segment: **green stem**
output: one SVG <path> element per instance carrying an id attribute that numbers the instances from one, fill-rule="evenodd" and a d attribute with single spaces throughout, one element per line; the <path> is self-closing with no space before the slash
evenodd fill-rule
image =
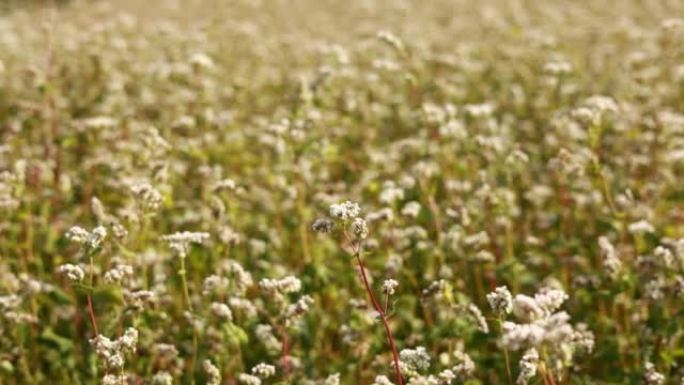
<path id="1" fill-rule="evenodd" d="M 512 372 L 511 373 L 510 359 L 508 350 L 504 345 L 503 350 L 504 354 L 507 377 L 509 385 L 513 385 Z M 502 335 L 503 333 L 503 321 L 500 315 L 498 319 L 499 330 Z"/>
<path id="2" fill-rule="evenodd" d="M 178 273 L 181 279 L 182 288 L 185 302 L 187 308 L 192 315 L 194 312 L 193 307 L 190 298 L 189 291 L 187 282 L 186 273 L 185 256 L 180 257 L 181 263 L 180 269 Z M 197 331 L 193 322 L 191 326 L 193 331 L 193 352 L 190 364 L 191 372 L 191 383 L 194 385 L 195 383 L 195 376 L 194 376 L 197 359 L 198 349 L 198 338 Z"/>

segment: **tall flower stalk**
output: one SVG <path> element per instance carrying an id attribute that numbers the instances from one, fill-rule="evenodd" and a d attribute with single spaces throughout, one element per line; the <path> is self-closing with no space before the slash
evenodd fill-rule
<path id="1" fill-rule="evenodd" d="M 363 241 L 368 235 L 369 231 L 366 221 L 359 216 L 360 212 L 359 204 L 348 201 L 343 203 L 330 205 L 330 215 L 337 220 L 342 226 L 342 231 L 348 244 L 351 249 L 350 253 L 357 262 L 362 282 L 370 300 L 372 306 L 377 313 L 384 327 L 387 340 L 391 350 L 398 385 L 404 385 L 399 359 L 399 354 L 397 350 L 395 341 L 387 317 L 387 304 L 389 300 L 389 290 L 387 293 L 384 306 L 380 304 L 376 297 L 369 281 L 365 267 L 362 259 Z M 325 233 L 333 231 L 335 223 L 327 219 L 319 219 L 313 225 L 313 230 L 317 232 Z"/>

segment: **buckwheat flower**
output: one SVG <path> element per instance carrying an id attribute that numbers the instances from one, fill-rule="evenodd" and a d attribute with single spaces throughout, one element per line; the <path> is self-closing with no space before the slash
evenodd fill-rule
<path id="1" fill-rule="evenodd" d="M 102 381 L 102 385 L 120 385 L 124 383 L 124 379 L 122 377 L 115 375 L 111 374 L 107 374 L 103 377 Z"/>
<path id="2" fill-rule="evenodd" d="M 572 72 L 572 64 L 566 61 L 560 60 L 554 60 L 546 63 L 543 68 L 544 72 L 550 75 L 557 76 L 564 75 Z"/>
<path id="3" fill-rule="evenodd" d="M 222 303 L 215 302 L 210 305 L 210 308 L 213 314 L 219 318 L 226 321 L 232 321 L 232 313 L 230 309 L 226 304 Z"/>
<path id="4" fill-rule="evenodd" d="M 488 250 L 483 249 L 478 251 L 470 258 L 470 259 L 475 262 L 482 263 L 490 263 L 495 261 L 495 257 L 493 253 Z"/>
<path id="5" fill-rule="evenodd" d="M 209 56 L 204 53 L 199 52 L 191 55 L 189 60 L 190 64 L 197 68 L 206 69 L 212 69 L 215 65 L 213 60 Z"/>
<path id="6" fill-rule="evenodd" d="M 243 373 L 238 376 L 238 380 L 241 384 L 246 385 L 261 385 L 262 382 L 260 378 L 246 373 Z"/>
<path id="7" fill-rule="evenodd" d="M 253 375 L 254 375 L 262 379 L 266 379 L 275 375 L 276 369 L 273 365 L 271 365 L 263 363 L 259 363 L 259 364 L 253 367 L 251 371 Z"/>
<path id="8" fill-rule="evenodd" d="M 454 364 L 451 370 L 452 372 L 459 381 L 464 381 L 472 377 L 475 370 L 475 363 L 468 354 L 460 350 L 456 350 L 453 354 L 454 360 Z"/>
<path id="9" fill-rule="evenodd" d="M 572 337 L 573 344 L 578 351 L 586 353 L 590 353 L 593 351 L 595 343 L 595 337 L 593 333 L 589 330 L 587 325 L 583 323 L 578 323 L 575 327 L 574 333 Z"/>
<path id="10" fill-rule="evenodd" d="M 289 319 L 300 315 L 308 311 L 310 307 L 313 303 L 313 298 L 308 295 L 303 295 L 297 302 L 293 304 L 289 305 L 285 312 L 285 317 Z"/>
<path id="11" fill-rule="evenodd" d="M 71 264 L 64 264 L 59 267 L 58 270 L 60 273 L 66 275 L 68 279 L 74 282 L 78 282 L 82 281 L 85 275 L 83 269 L 79 266 Z"/>
<path id="12" fill-rule="evenodd" d="M 367 224 L 365 220 L 357 217 L 354 220 L 351 227 L 352 234 L 358 238 L 359 239 L 365 239 L 368 235 L 369 232 Z"/>
<path id="13" fill-rule="evenodd" d="M 302 285 L 300 280 L 294 276 L 286 276 L 278 281 L 278 287 L 281 292 L 286 293 L 292 293 L 300 291 Z"/>
<path id="14" fill-rule="evenodd" d="M 15 294 L 10 294 L 8 295 L 4 295 L 0 296 L 0 310 L 6 311 L 9 310 L 14 309 L 20 306 L 22 302 L 22 298 Z"/>
<path id="15" fill-rule="evenodd" d="M 412 201 L 405 204 L 402 209 L 401 212 L 402 215 L 415 218 L 420 213 L 421 207 L 420 203 L 415 201 Z"/>
<path id="16" fill-rule="evenodd" d="M 255 330 L 255 334 L 257 338 L 264 346 L 268 351 L 273 352 L 279 352 L 283 346 L 273 334 L 273 328 L 269 325 L 261 324 L 256 326 Z"/>
<path id="17" fill-rule="evenodd" d="M 107 232 L 106 228 L 102 226 L 97 226 L 99 227 L 94 228 L 89 237 L 88 242 L 87 242 L 90 248 L 94 249 L 100 246 L 101 242 L 106 238 Z"/>
<path id="18" fill-rule="evenodd" d="M 489 103 L 484 103 L 480 104 L 469 104 L 464 106 L 464 111 L 469 115 L 475 118 L 483 118 L 492 116 L 494 112 L 495 108 L 493 104 Z"/>
<path id="19" fill-rule="evenodd" d="M 334 373 L 336 374 L 329 375 L 325 380 L 323 384 L 324 385 L 340 385 L 340 374 L 338 373 Z"/>
<path id="20" fill-rule="evenodd" d="M 321 233 L 331 233 L 334 228 L 334 222 L 326 218 L 319 218 L 314 221 L 312 225 L 312 229 L 314 232 Z"/>
<path id="21" fill-rule="evenodd" d="M 350 201 L 346 201 L 339 204 L 334 204 L 330 206 L 330 215 L 334 218 L 341 219 L 339 220 L 347 221 L 357 217 L 360 213 L 360 208 L 358 204 Z"/>
<path id="22" fill-rule="evenodd" d="M 595 95 L 588 98 L 583 102 L 585 106 L 594 110 L 601 113 L 611 112 L 614 113 L 618 112 L 619 108 L 617 104 L 613 98 L 605 96 L 599 95 Z"/>
<path id="23" fill-rule="evenodd" d="M 67 239 L 75 243 L 80 244 L 85 244 L 87 241 L 90 234 L 88 231 L 78 226 L 74 226 L 69 229 L 65 235 Z"/>
<path id="24" fill-rule="evenodd" d="M 674 263 L 674 256 L 672 252 L 668 249 L 662 246 L 658 246 L 654 251 L 654 256 L 660 263 L 664 268 L 668 269 L 672 267 Z"/>
<path id="25" fill-rule="evenodd" d="M 213 191 L 217 192 L 222 191 L 232 191 L 236 189 L 237 185 L 235 181 L 231 179 L 223 179 L 216 183 L 213 187 Z"/>
<path id="26" fill-rule="evenodd" d="M 120 283 L 124 278 L 133 276 L 133 270 L 132 266 L 128 265 L 117 265 L 115 268 L 111 269 L 105 273 L 104 278 L 105 283 L 111 284 L 114 283 Z"/>
<path id="27" fill-rule="evenodd" d="M 548 314 L 550 314 L 557 310 L 568 299 L 568 295 L 562 290 L 556 289 L 551 289 L 545 288 L 535 295 L 534 299 L 538 306 Z"/>
<path id="28" fill-rule="evenodd" d="M 128 327 L 124 333 L 117 341 L 121 350 L 127 352 L 135 352 L 137 346 L 139 333 L 138 330 L 132 327 Z"/>
<path id="29" fill-rule="evenodd" d="M 405 349 L 401 350 L 400 355 L 400 361 L 411 369 L 414 370 L 423 370 L 427 369 L 430 365 L 430 361 L 431 359 L 425 348 L 421 346 L 414 349 Z"/>
<path id="30" fill-rule="evenodd" d="M 396 186 L 395 182 L 388 181 L 383 184 L 383 189 L 381 193 L 379 198 L 380 202 L 390 205 L 396 201 L 404 199 L 404 190 L 400 187 Z"/>
<path id="31" fill-rule="evenodd" d="M 387 376 L 381 375 L 377 375 L 379 376 L 376 376 L 372 385 L 394 385 L 389 379 Z"/>
<path id="32" fill-rule="evenodd" d="M 501 287 L 497 287 L 494 291 L 486 295 L 486 298 L 490 306 L 494 312 L 500 315 L 510 314 L 513 309 L 513 298 L 510 292 L 507 287 L 503 286 Z"/>
<path id="33" fill-rule="evenodd" d="M 661 385 L 664 383 L 665 379 L 664 375 L 656 371 L 654 364 L 650 362 L 646 362 L 644 366 L 645 370 L 644 375 L 644 381 L 646 385 Z"/>
<path id="34" fill-rule="evenodd" d="M 96 218 L 97 218 L 98 222 L 103 222 L 106 218 L 105 210 L 103 205 L 100 200 L 96 197 L 91 198 L 91 210 Z"/>
<path id="35" fill-rule="evenodd" d="M 122 225 L 119 223 L 117 223 L 112 226 L 112 230 L 116 238 L 121 239 L 125 238 L 128 234 L 128 230 Z"/>
<path id="36" fill-rule="evenodd" d="M 468 312 L 478 325 L 478 330 L 484 333 L 488 333 L 489 331 L 488 325 L 485 319 L 480 310 L 476 305 L 471 303 L 467 308 Z"/>
<path id="37" fill-rule="evenodd" d="M 152 385 L 173 385 L 173 378 L 170 373 L 169 373 L 165 371 L 160 371 L 155 374 L 152 379 Z"/>
<path id="38" fill-rule="evenodd" d="M 221 379 L 221 375 L 219 369 L 215 366 L 213 364 L 210 360 L 204 360 L 202 366 L 204 371 L 207 376 L 207 385 L 220 385 Z"/>
<path id="39" fill-rule="evenodd" d="M 268 244 L 263 240 L 254 238 L 249 240 L 249 248 L 251 253 L 256 256 L 260 256 L 266 253 L 266 252 L 268 248 Z"/>
<path id="40" fill-rule="evenodd" d="M 519 294 L 515 296 L 513 303 L 513 311 L 516 316 L 522 320 L 527 321 L 531 321 L 540 318 L 544 316 L 544 311 L 539 305 L 534 298 L 525 295 Z"/>
<path id="41" fill-rule="evenodd" d="M 620 259 L 614 246 L 610 242 L 607 237 L 601 236 L 598 241 L 600 250 L 600 254 L 603 260 L 603 266 L 607 273 L 610 277 L 615 278 L 619 273 L 622 267 L 622 263 Z"/>
<path id="42" fill-rule="evenodd" d="M 211 275 L 204 280 L 202 287 L 202 294 L 207 295 L 227 290 L 230 282 L 228 278 L 213 274 L 215 275 Z"/>
<path id="43" fill-rule="evenodd" d="M 489 236 L 485 230 L 480 232 L 466 236 L 463 240 L 463 244 L 467 246 L 480 247 L 486 246 L 490 241 Z"/>
<path id="44" fill-rule="evenodd" d="M 138 183 L 131 186 L 130 189 L 135 196 L 140 206 L 144 211 L 149 212 L 158 210 L 163 200 L 163 198 L 160 192 L 148 183 Z"/>
<path id="45" fill-rule="evenodd" d="M 545 337 L 545 331 L 543 327 L 537 324 L 518 324 L 511 322 L 504 322 L 502 326 L 503 334 L 501 341 L 503 346 L 511 350 L 518 350 L 524 347 L 537 346 L 542 343 Z"/>
<path id="46" fill-rule="evenodd" d="M 97 116 L 93 117 L 85 118 L 79 122 L 86 128 L 94 129 L 105 128 L 109 128 L 113 127 L 117 124 L 117 120 L 111 117 L 105 116 Z"/>
<path id="47" fill-rule="evenodd" d="M 182 232 L 177 232 L 173 234 L 162 236 L 162 240 L 166 241 L 171 249 L 181 258 L 185 258 L 189 249 L 190 244 L 194 243 L 197 244 L 202 244 L 211 236 L 207 233 L 201 232 L 190 232 L 184 231 Z"/>
<path id="48" fill-rule="evenodd" d="M 438 374 L 439 380 L 440 378 L 441 383 L 450 385 L 456 378 L 456 376 L 453 371 L 449 369 L 445 369 Z"/>
<path id="49" fill-rule="evenodd" d="M 396 280 L 392 279 L 388 279 L 383 282 L 382 288 L 382 292 L 389 295 L 393 295 L 395 292 L 396 287 L 398 286 L 398 282 Z"/>
<path id="50" fill-rule="evenodd" d="M 228 301 L 229 305 L 234 312 L 241 313 L 244 317 L 249 318 L 256 316 L 257 312 L 256 308 L 252 302 L 246 299 L 237 297 L 231 297 Z"/>
<path id="51" fill-rule="evenodd" d="M 632 223 L 628 226 L 628 231 L 633 234 L 640 234 L 651 233 L 655 232 L 655 228 L 648 221 L 644 220 L 641 220 L 636 222 Z"/>
<path id="52" fill-rule="evenodd" d="M 529 348 L 524 354 L 521 359 L 519 363 L 520 368 L 520 372 L 516 381 L 516 385 L 527 385 L 530 379 L 536 375 L 538 364 L 539 366 L 539 354 L 535 348 Z"/>
<path id="53" fill-rule="evenodd" d="M 665 281 L 663 277 L 659 276 L 647 282 L 644 288 L 644 296 L 654 301 L 659 300 L 664 298 Z"/>
<path id="54" fill-rule="evenodd" d="M 140 290 L 132 292 L 128 290 L 124 290 L 124 300 L 127 305 L 131 308 L 135 310 L 141 311 L 145 309 L 153 306 L 157 300 L 157 296 L 155 292 L 147 290 Z"/>
<path id="55" fill-rule="evenodd" d="M 96 227 L 90 232 L 78 226 L 74 226 L 68 230 L 66 234 L 66 238 L 73 242 L 89 248 L 94 249 L 98 248 L 103 240 L 106 238 L 107 232 L 105 228 L 101 226 Z"/>
<path id="56" fill-rule="evenodd" d="M 264 290 L 270 292 L 278 292 L 286 294 L 297 292 L 301 289 L 301 281 L 297 278 L 293 276 L 287 276 L 281 279 L 269 279 L 267 278 L 263 279 L 259 282 L 259 286 Z"/>

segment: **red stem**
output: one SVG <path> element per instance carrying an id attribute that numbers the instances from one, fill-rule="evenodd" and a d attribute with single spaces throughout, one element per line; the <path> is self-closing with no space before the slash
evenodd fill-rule
<path id="1" fill-rule="evenodd" d="M 92 298 L 90 294 L 88 294 L 87 297 L 88 306 L 87 306 L 90 319 L 96 337 L 99 336 L 99 333 L 94 311 L 93 307 Z"/>
<path id="2" fill-rule="evenodd" d="M 282 362 L 285 372 L 286 378 L 288 382 L 290 381 L 291 367 L 289 359 L 289 337 L 284 327 L 281 332 L 282 332 L 283 343 L 282 350 Z"/>
<path id="3" fill-rule="evenodd" d="M 391 330 L 387 321 L 385 312 L 378 302 L 368 282 L 364 266 L 359 254 L 360 250 L 356 251 L 355 256 L 359 265 L 361 274 L 366 290 L 368 293 L 371 301 L 374 308 L 379 314 L 385 329 L 388 341 L 390 345 L 393 357 L 397 380 L 398 385 L 403 385 L 403 379 L 399 364 L 399 357 Z"/>

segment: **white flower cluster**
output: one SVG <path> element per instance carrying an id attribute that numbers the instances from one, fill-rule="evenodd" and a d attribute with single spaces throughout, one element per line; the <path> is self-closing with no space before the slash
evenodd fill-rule
<path id="1" fill-rule="evenodd" d="M 613 98 L 601 95 L 594 95 L 584 100 L 581 106 L 575 108 L 572 112 L 572 116 L 576 119 L 583 122 L 590 123 L 595 125 L 599 124 L 604 116 L 617 113 L 619 111 L 619 107 Z"/>
<path id="2" fill-rule="evenodd" d="M 503 323 L 503 334 L 500 342 L 506 349 L 517 350 L 534 348 L 538 349 L 543 348 L 558 362 L 569 365 L 575 353 L 581 351 L 590 351 L 593 346 L 593 334 L 584 327 L 579 325 L 575 328 L 569 324 L 570 317 L 565 311 L 557 311 L 568 297 L 566 293 L 558 289 L 543 288 L 533 297 L 518 294 L 513 301 L 513 312 L 522 323 L 518 323 L 507 321 Z"/>
<path id="3" fill-rule="evenodd" d="M 494 312 L 500 315 L 510 314 L 513 309 L 513 298 L 510 292 L 507 287 L 503 286 L 502 287 L 498 287 L 492 292 L 486 295 L 486 298 L 490 306 Z"/>
<path id="4" fill-rule="evenodd" d="M 259 285 L 262 290 L 272 293 L 275 292 L 286 294 L 297 292 L 301 289 L 301 281 L 297 278 L 293 276 L 287 276 L 280 279 L 272 279 L 266 278 L 259 281 Z"/>
<path id="5" fill-rule="evenodd" d="M 146 290 L 138 290 L 136 291 L 124 290 L 124 300 L 127 306 L 132 309 L 139 311 L 152 306 L 156 303 L 157 299 L 157 295 L 154 291 Z"/>
<path id="6" fill-rule="evenodd" d="M 331 216 L 336 219 L 341 221 L 345 227 L 345 234 L 348 229 L 355 238 L 355 239 L 360 240 L 367 238 L 369 231 L 367 221 L 359 216 L 361 212 L 360 207 L 356 202 L 346 201 L 345 202 L 331 205 L 329 211 Z M 314 230 L 318 232 L 330 232 L 332 229 L 332 224 L 323 220 L 319 220 L 314 223 Z"/>
<path id="7" fill-rule="evenodd" d="M 616 278 L 618 275 L 622 267 L 622 263 L 615 248 L 606 236 L 600 236 L 598 240 L 599 247 L 602 260 L 603 267 L 610 278 Z"/>
<path id="8" fill-rule="evenodd" d="M 153 212 L 158 210 L 163 200 L 163 198 L 160 192 L 148 183 L 136 183 L 129 188 L 134 195 L 137 200 L 139 205 L 144 212 Z"/>
<path id="9" fill-rule="evenodd" d="M 228 321 L 232 321 L 233 317 L 232 316 L 232 312 L 228 305 L 221 303 L 217 302 L 213 302 L 210 306 L 211 312 L 217 317 L 223 320 Z"/>
<path id="10" fill-rule="evenodd" d="M 178 232 L 168 235 L 162 236 L 162 240 L 168 243 L 169 247 L 181 258 L 186 258 L 190 244 L 202 244 L 211 236 L 207 233 L 203 232 L 190 232 L 184 231 L 182 232 Z"/>
<path id="11" fill-rule="evenodd" d="M 58 270 L 61 274 L 65 275 L 68 279 L 74 282 L 78 282 L 82 281 L 85 275 L 84 270 L 80 266 L 71 264 L 64 264 L 59 266 Z"/>
<path id="12" fill-rule="evenodd" d="M 79 226 L 74 226 L 69 229 L 65 235 L 67 239 L 82 246 L 92 250 L 97 248 L 101 245 L 102 241 L 106 238 L 107 232 L 106 228 L 99 226 L 95 228 L 90 232 Z"/>
<path id="13" fill-rule="evenodd" d="M 339 204 L 332 204 L 330 207 L 330 215 L 334 218 L 339 219 L 344 221 L 348 221 L 359 216 L 360 212 L 360 207 L 357 203 L 349 201 L 344 202 Z"/>
<path id="14" fill-rule="evenodd" d="M 312 297 L 308 295 L 304 295 L 295 303 L 288 306 L 284 314 L 288 324 L 290 324 L 293 319 L 305 313 L 313 305 L 314 301 Z"/>
<path id="15" fill-rule="evenodd" d="M 433 375 L 421 375 L 417 373 L 418 368 L 426 369 L 429 365 L 429 358 L 423 348 L 419 348 L 412 352 L 414 362 L 419 360 L 419 364 L 401 361 L 402 368 L 409 379 L 408 384 L 415 385 L 450 385 L 455 381 L 464 382 L 473 377 L 475 369 L 475 364 L 468 354 L 460 350 L 453 351 L 453 360 L 450 367 L 439 372 L 437 376 Z M 379 382 L 377 376 L 375 383 L 378 385 L 392 384 L 386 377 Z M 386 378 L 387 382 L 380 382 Z"/>
<path id="16" fill-rule="evenodd" d="M 160 371 L 162 372 L 158 372 L 153 376 L 152 381 L 152 385 L 173 385 L 173 378 L 171 374 L 165 371 Z"/>
<path id="17" fill-rule="evenodd" d="M 519 363 L 520 368 L 520 372 L 516 381 L 516 385 L 527 385 L 530 379 L 535 376 L 539 362 L 539 354 L 535 348 L 529 348 L 524 354 L 521 359 Z"/>
<path id="18" fill-rule="evenodd" d="M 221 381 L 221 375 L 219 369 L 209 360 L 204 360 L 202 366 L 203 369 L 207 376 L 207 380 L 206 385 L 220 385 Z"/>
<path id="19" fill-rule="evenodd" d="M 105 273 L 104 278 L 105 283 L 111 284 L 114 283 L 120 283 L 125 278 L 133 276 L 133 267 L 129 265 L 124 264 L 120 264 L 111 269 Z"/>
<path id="20" fill-rule="evenodd" d="M 395 294 L 396 288 L 397 288 L 399 284 L 396 280 L 392 279 L 386 279 L 383 283 L 382 288 L 382 292 L 391 295 Z"/>
<path id="21" fill-rule="evenodd" d="M 330 375 L 324 380 L 323 385 L 340 385 L 340 375 L 339 373 L 335 373 Z"/>
<path id="22" fill-rule="evenodd" d="M 256 338 L 260 341 L 269 352 L 277 353 L 277 352 L 281 351 L 282 345 L 274 335 L 272 326 L 263 324 L 261 324 L 256 326 L 255 331 Z"/>
<path id="23" fill-rule="evenodd" d="M 489 332 L 489 328 L 486 320 L 480 310 L 476 305 L 471 303 L 467 307 L 467 313 L 471 316 L 478 326 L 478 330 L 485 334 Z"/>
<path id="24" fill-rule="evenodd" d="M 400 359 L 400 364 L 402 371 L 406 376 L 416 372 L 425 370 L 429 368 L 431 359 L 425 348 L 421 346 L 414 349 L 405 349 L 401 350 L 399 355 Z"/>
<path id="25" fill-rule="evenodd" d="M 262 379 L 266 379 L 271 377 L 275 375 L 276 370 L 275 366 L 263 363 L 259 363 L 259 364 L 253 367 L 251 371 L 252 371 L 252 374 Z"/>
<path id="26" fill-rule="evenodd" d="M 628 231 L 633 234 L 641 234 L 654 233 L 655 229 L 653 225 L 649 222 L 645 220 L 641 220 L 636 222 L 631 223 L 628 227 Z"/>
<path id="27" fill-rule="evenodd" d="M 134 328 L 128 328 L 122 336 L 115 340 L 111 340 L 103 335 L 99 335 L 89 341 L 93 345 L 97 354 L 104 362 L 107 368 L 112 369 L 119 369 L 123 367 L 125 362 L 124 357 L 126 353 L 133 353 L 136 351 L 136 347 L 138 340 L 138 331 Z"/>
<path id="28" fill-rule="evenodd" d="M 262 382 L 260 378 L 256 376 L 245 373 L 241 373 L 238 377 L 238 380 L 240 384 L 247 385 L 261 385 Z"/>
<path id="29" fill-rule="evenodd" d="M 646 362 L 644 366 L 645 370 L 644 375 L 644 381 L 645 385 L 661 385 L 664 383 L 665 379 L 664 375 L 656 371 L 654 364 L 650 362 Z"/>
<path id="30" fill-rule="evenodd" d="M 227 290 L 230 283 L 229 279 L 225 277 L 214 274 L 207 277 L 204 281 L 202 287 L 202 294 L 207 295 L 219 292 L 223 292 Z"/>
<path id="31" fill-rule="evenodd" d="M 387 376 L 381 375 L 377 375 L 379 376 L 376 376 L 372 385 L 393 385 L 393 384 L 389 379 Z"/>

